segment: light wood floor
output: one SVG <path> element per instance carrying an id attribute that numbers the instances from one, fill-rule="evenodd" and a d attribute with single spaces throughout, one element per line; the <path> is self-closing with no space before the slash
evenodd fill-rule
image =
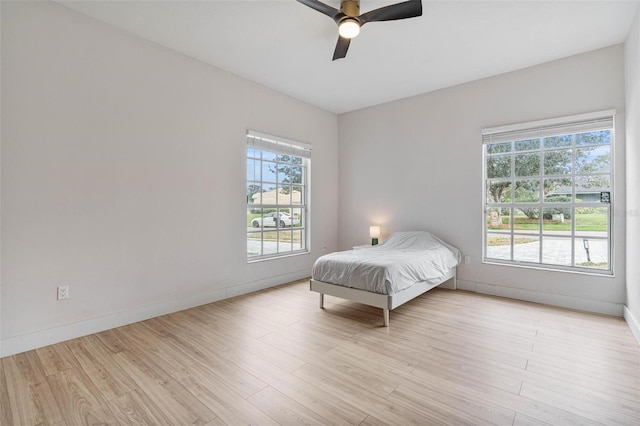
<path id="1" fill-rule="evenodd" d="M 318 309 L 318 295 L 308 291 L 308 281 L 301 281 L 27 352 L 1 359 L 0 377 L 1 425 L 163 424 L 170 425 L 286 425 L 290 424 L 429 425 L 434 424 L 471 425 L 494 424 L 505 425 L 640 424 L 640 350 L 624 320 L 464 292 L 435 289 L 391 312 L 391 328 L 383 328 L 381 310 L 326 296 L 324 310 Z"/>

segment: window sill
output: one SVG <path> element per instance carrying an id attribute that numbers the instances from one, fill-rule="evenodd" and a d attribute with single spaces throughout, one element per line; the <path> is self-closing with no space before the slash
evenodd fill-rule
<path id="1" fill-rule="evenodd" d="M 558 265 L 541 265 L 519 262 L 510 262 L 504 261 L 483 259 L 481 263 L 489 265 L 512 267 L 539 270 L 551 272 L 558 272 L 603 277 L 612 278 L 616 277 L 613 271 L 605 270 L 599 270 L 595 269 L 591 270 L 580 270 L 570 267 L 564 268 Z"/>
<path id="2" fill-rule="evenodd" d="M 282 254 L 270 256 L 265 256 L 253 259 L 248 259 L 247 262 L 249 264 L 262 262 L 266 261 L 275 260 L 293 257 L 302 255 L 306 255 L 310 254 L 310 252 L 306 250 L 304 251 L 295 252 L 284 254 Z"/>

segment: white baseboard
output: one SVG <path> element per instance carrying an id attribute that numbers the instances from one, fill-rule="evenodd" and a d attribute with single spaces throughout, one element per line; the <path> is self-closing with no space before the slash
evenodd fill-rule
<path id="1" fill-rule="evenodd" d="M 521 300 L 561 307 L 589 312 L 622 317 L 624 304 L 577 297 L 529 290 L 463 280 L 457 279 L 457 285 L 458 289 L 496 296 Z"/>
<path id="2" fill-rule="evenodd" d="M 179 311 L 252 292 L 276 286 L 284 283 L 302 279 L 309 276 L 309 270 L 304 270 L 252 282 L 241 284 L 196 295 L 143 306 L 130 310 L 119 312 L 75 323 L 60 326 L 23 335 L 8 338 L 0 340 L 0 357 L 4 357 L 91 334 Z"/>
<path id="3" fill-rule="evenodd" d="M 306 278 L 309 270 L 304 270 L 256 281 L 228 287 L 197 295 L 144 306 L 134 309 L 40 331 L 0 340 L 0 357 L 4 357 L 83 336 L 141 321 L 151 318 L 260 290 L 276 286 L 284 283 Z M 640 345 L 640 323 L 626 306 L 619 304 L 572 297 L 480 283 L 457 279 L 457 289 L 569 308 L 624 317 Z"/>
<path id="4" fill-rule="evenodd" d="M 629 308 L 626 305 L 624 308 L 624 318 L 629 326 L 635 338 L 640 346 L 640 323 L 638 319 L 633 314 Z"/>

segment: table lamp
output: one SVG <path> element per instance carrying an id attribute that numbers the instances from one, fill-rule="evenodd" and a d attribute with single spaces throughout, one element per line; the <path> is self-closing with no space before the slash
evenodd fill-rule
<path id="1" fill-rule="evenodd" d="M 372 245 L 376 245 L 378 244 L 378 240 L 380 236 L 380 227 L 378 226 L 370 226 L 370 236 L 372 240 Z"/>

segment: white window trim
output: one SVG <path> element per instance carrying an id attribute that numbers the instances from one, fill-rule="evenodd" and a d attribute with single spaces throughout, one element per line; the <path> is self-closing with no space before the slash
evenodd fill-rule
<path id="1" fill-rule="evenodd" d="M 486 136 L 493 135 L 508 135 L 514 133 L 524 134 L 531 130 L 532 137 L 542 137 L 550 135 L 543 130 L 550 129 L 553 131 L 559 127 L 568 132 L 580 132 L 584 127 L 580 126 L 589 122 L 599 122 L 603 123 L 603 128 L 609 121 L 610 125 L 606 128 L 613 128 L 616 112 L 617 111 L 612 109 L 597 112 L 581 114 L 569 116 L 529 122 L 493 127 L 482 129 L 483 143 L 496 143 L 502 141 L 497 138 L 487 140 Z M 593 127 L 589 127 L 590 130 L 597 130 Z"/>
<path id="2" fill-rule="evenodd" d="M 261 208 L 271 208 L 275 209 L 284 208 L 300 208 L 304 210 L 304 214 L 302 220 L 304 220 L 301 230 L 305 243 L 303 249 L 284 252 L 249 257 L 247 251 L 247 263 L 259 262 L 307 254 L 310 252 L 310 210 L 309 206 L 310 200 L 310 184 L 311 166 L 310 162 L 311 156 L 311 145 L 302 142 L 294 141 L 284 138 L 250 130 L 247 130 L 246 135 L 247 147 L 253 147 L 257 149 L 279 154 L 285 154 L 302 158 L 304 162 L 304 167 L 305 173 L 302 184 L 304 197 L 300 206 L 295 206 L 264 204 L 260 204 Z M 276 229 L 267 231 L 262 227 L 260 233 L 278 231 Z M 262 237 L 261 245 L 265 244 Z M 248 231 L 244 234 L 249 235 Z M 262 177 L 260 182 L 263 182 Z"/>
<path id="3" fill-rule="evenodd" d="M 489 264 L 520 267 L 611 277 L 615 277 L 614 211 L 615 193 L 615 126 L 616 110 L 611 109 L 602 111 L 528 122 L 492 127 L 482 129 L 483 163 L 482 169 L 483 173 L 482 185 L 483 203 L 482 218 L 483 222 L 482 245 L 482 263 Z M 507 142 L 520 139 L 537 138 L 556 135 L 560 133 L 578 133 L 586 131 L 594 131 L 603 129 L 610 130 L 612 136 L 610 166 L 610 182 L 612 197 L 610 204 L 608 237 L 609 247 L 609 269 L 602 270 L 550 264 L 540 263 L 487 258 L 487 234 L 491 232 L 487 230 L 486 218 L 487 212 L 486 157 L 485 144 Z M 513 202 L 508 207 L 518 208 L 518 203 Z M 541 237 L 545 231 L 541 228 L 537 236 Z M 574 199 L 571 203 L 573 209 L 577 204 Z M 539 204 L 541 208 L 546 204 L 541 200 Z M 574 230 L 570 239 L 576 239 Z M 510 248 L 513 254 L 513 243 Z M 512 231 L 508 235 L 517 234 Z"/>

